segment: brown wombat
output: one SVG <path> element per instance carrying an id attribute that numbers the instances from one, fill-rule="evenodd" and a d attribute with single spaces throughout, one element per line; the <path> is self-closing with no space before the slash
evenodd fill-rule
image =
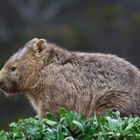
<path id="1" fill-rule="evenodd" d="M 24 48 L 20 50 L 11 57 L 7 62 L 0 72 L 0 90 L 9 95 L 22 94 L 26 95 L 31 102 L 34 108 L 41 117 L 48 111 L 52 113 L 57 116 L 59 108 L 63 107 L 68 110 L 73 110 L 82 113 L 88 117 L 92 115 L 95 110 L 97 115 L 101 115 L 110 110 L 116 111 L 116 110 L 120 111 L 122 116 L 131 115 L 140 115 L 140 71 L 134 66 L 125 60 L 109 54 L 89 53 L 71 52 L 60 48 L 51 43 L 47 43 L 45 39 L 39 39 L 35 38 L 28 42 L 27 43 Z"/>

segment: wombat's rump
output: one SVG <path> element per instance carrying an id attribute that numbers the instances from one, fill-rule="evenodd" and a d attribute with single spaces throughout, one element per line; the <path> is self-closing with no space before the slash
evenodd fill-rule
<path id="1" fill-rule="evenodd" d="M 28 97 L 37 113 L 42 116 L 48 111 L 52 112 L 53 114 L 57 115 L 60 107 L 66 108 L 68 110 L 73 110 L 84 114 L 87 116 L 91 116 L 95 110 L 98 115 L 103 115 L 106 111 L 111 110 L 115 111 L 117 110 L 121 112 L 121 115 L 140 115 L 140 71 L 134 66 L 125 60 L 109 54 L 89 53 L 72 52 L 60 48 L 53 44 L 47 42 L 43 39 L 39 39 L 35 38 L 28 42 L 26 44 L 24 48 L 20 50 L 10 58 L 0 72 L 0 89 L 4 92 L 9 95 L 24 94 Z"/>

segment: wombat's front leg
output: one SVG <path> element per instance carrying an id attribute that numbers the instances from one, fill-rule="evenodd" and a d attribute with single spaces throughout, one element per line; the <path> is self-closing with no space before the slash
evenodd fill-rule
<path id="1" fill-rule="evenodd" d="M 49 108 L 45 107 L 46 106 L 42 104 L 38 112 L 40 118 L 44 118 L 48 112 L 52 114 L 57 118 L 61 117 L 59 115 L 59 109 L 61 108 L 56 108 L 58 109 L 51 107 L 52 108 L 48 107 Z M 50 109 L 50 110 L 49 111 L 49 109 Z"/>

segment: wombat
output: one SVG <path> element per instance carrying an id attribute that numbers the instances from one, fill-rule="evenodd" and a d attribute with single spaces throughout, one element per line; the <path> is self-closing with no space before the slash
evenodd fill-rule
<path id="1" fill-rule="evenodd" d="M 88 53 L 74 52 L 63 49 L 56 46 L 55 44 L 49 43 L 44 39 L 34 38 L 25 44 L 24 48 L 20 50 L 11 57 L 6 63 L 0 72 L 0 87 L 1 91 L 10 96 L 10 95 L 23 94 L 28 97 L 35 110 L 36 110 L 40 117 L 42 117 L 49 111 L 58 117 L 58 111 L 60 107 L 70 110 L 76 111 L 83 114 L 88 117 L 92 115 L 95 111 L 97 115 L 102 115 L 110 110 L 115 111 L 120 111 L 122 116 L 135 115 L 140 115 L 140 73 L 139 69 L 123 59 L 118 57 L 114 55 L 107 54 L 93 53 Z"/>

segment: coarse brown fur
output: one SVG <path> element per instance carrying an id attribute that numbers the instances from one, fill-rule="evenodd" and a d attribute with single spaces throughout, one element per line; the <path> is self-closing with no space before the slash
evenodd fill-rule
<path id="1" fill-rule="evenodd" d="M 66 108 L 68 110 L 73 110 L 86 115 L 87 116 L 91 116 L 95 110 L 97 115 L 101 115 L 110 110 L 116 111 L 117 110 L 121 112 L 121 115 L 126 116 L 131 114 L 134 115 L 140 115 L 140 71 L 134 66 L 125 60 L 113 55 L 107 54 L 93 53 L 89 53 L 71 52 L 60 48 L 53 44 L 49 43 L 43 39 L 39 39 L 35 38 L 30 41 L 20 50 L 10 58 L 0 72 L 0 89 L 8 95 L 23 94 L 27 96 L 31 102 L 34 108 L 40 116 L 44 116 L 44 114 L 48 111 L 58 116 L 58 111 L 60 107 Z"/>

